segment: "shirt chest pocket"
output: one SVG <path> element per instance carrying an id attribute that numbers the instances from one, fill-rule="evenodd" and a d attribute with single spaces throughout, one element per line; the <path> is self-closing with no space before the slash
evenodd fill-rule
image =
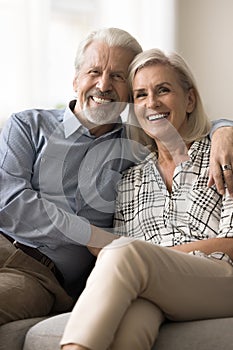
<path id="1" fill-rule="evenodd" d="M 98 172 L 90 172 L 85 174 L 85 177 L 79 177 L 79 182 L 76 195 L 79 200 L 79 207 L 82 202 L 82 207 L 86 205 L 90 206 L 96 210 L 105 212 L 109 212 L 113 213 L 115 208 L 116 189 L 118 181 L 121 179 L 121 174 L 118 172 L 108 168 L 100 169 Z"/>

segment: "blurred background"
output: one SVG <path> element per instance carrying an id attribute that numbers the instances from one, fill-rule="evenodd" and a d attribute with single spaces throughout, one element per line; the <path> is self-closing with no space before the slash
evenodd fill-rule
<path id="1" fill-rule="evenodd" d="M 195 74 L 206 109 L 211 119 L 217 119 L 221 117 L 233 119 L 233 41 L 233 0 L 227 0 L 54 0 L 0 0 L 0 128 L 4 123 L 11 113 L 30 108 L 51 108 L 64 106 L 73 96 L 72 82 L 74 74 L 74 59 L 78 44 L 89 31 L 101 27 L 117 27 L 127 30 L 138 39 L 144 49 L 158 47 L 166 51 L 177 51 L 186 59 Z"/>

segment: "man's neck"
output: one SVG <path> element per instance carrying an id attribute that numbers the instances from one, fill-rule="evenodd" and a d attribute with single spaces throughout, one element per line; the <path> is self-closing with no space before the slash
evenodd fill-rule
<path id="1" fill-rule="evenodd" d="M 96 137 L 99 137 L 113 130 L 116 124 L 104 124 L 102 125 L 97 126 L 90 128 L 89 129 L 90 133 Z"/>

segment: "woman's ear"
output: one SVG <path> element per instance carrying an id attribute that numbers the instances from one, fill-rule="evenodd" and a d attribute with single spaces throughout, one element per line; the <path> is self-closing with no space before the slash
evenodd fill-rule
<path id="1" fill-rule="evenodd" d="M 196 105 L 196 96 L 195 92 L 193 88 L 190 88 L 188 92 L 188 100 L 187 109 L 187 113 L 192 113 L 192 112 L 194 109 Z"/>

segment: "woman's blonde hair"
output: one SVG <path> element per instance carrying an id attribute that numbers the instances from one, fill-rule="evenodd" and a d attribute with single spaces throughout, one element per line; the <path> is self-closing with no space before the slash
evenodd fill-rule
<path id="1" fill-rule="evenodd" d="M 193 89 L 196 99 L 195 107 L 188 117 L 188 127 L 185 135 L 182 136 L 185 142 L 192 142 L 202 138 L 208 134 L 210 130 L 210 122 L 205 112 L 202 102 L 195 80 L 191 71 L 184 59 L 181 56 L 174 52 L 166 55 L 165 53 L 158 49 L 150 49 L 138 54 L 131 63 L 129 67 L 129 76 L 128 76 L 130 88 L 132 92 L 133 81 L 136 74 L 139 70 L 146 66 L 158 64 L 169 66 L 176 72 L 181 86 L 186 93 L 189 89 Z M 129 128 L 128 129 L 129 137 L 136 139 L 144 144 L 149 142 L 149 146 L 155 143 L 148 137 L 143 135 L 142 133 L 135 135 L 139 130 L 139 128 L 131 128 L 130 125 L 138 125 L 136 118 L 131 108 L 128 119 Z"/>

